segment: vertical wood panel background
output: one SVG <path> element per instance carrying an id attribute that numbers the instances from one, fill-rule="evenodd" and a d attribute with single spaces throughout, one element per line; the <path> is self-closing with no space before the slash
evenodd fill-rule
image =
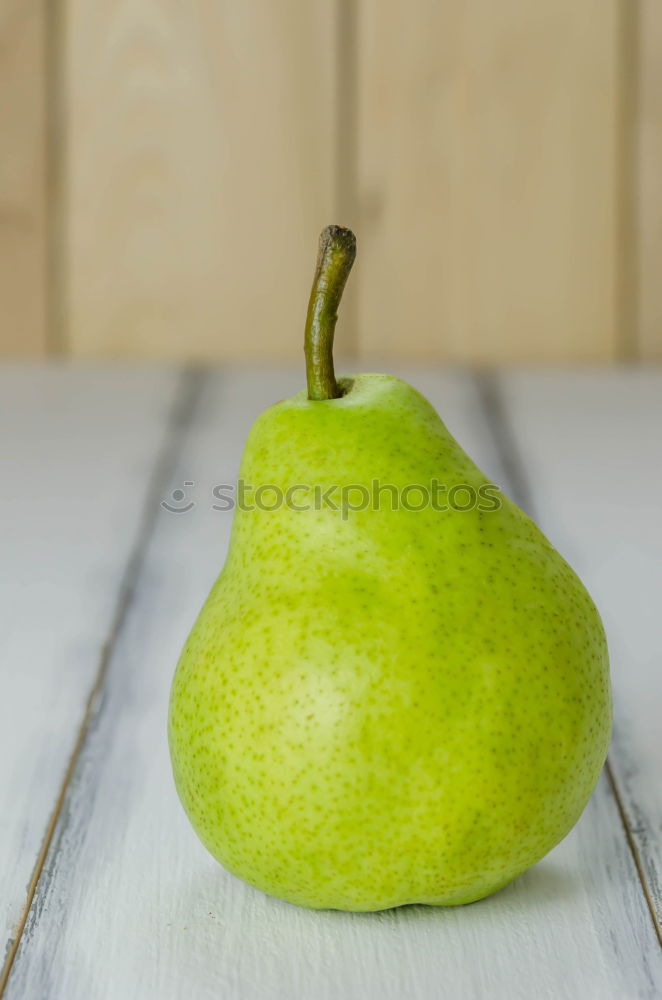
<path id="1" fill-rule="evenodd" d="M 362 49 L 359 172 L 365 219 L 362 226 L 364 287 L 359 324 L 364 348 L 465 360 L 560 359 L 612 359 L 616 343 L 616 292 L 618 69 L 617 0 L 569 0 L 532 4 L 522 0 L 459 0 L 421 5 L 419 16 L 403 19 L 400 7 L 377 0 L 363 0 L 360 27 Z"/>
<path id="2" fill-rule="evenodd" d="M 45 198 L 46 190 L 46 22 L 45 0 L 0 0 L 0 355 L 41 354 L 46 351 L 46 257 L 47 239 Z"/>
<path id="3" fill-rule="evenodd" d="M 318 230 L 333 218 L 356 229 L 361 249 L 338 329 L 339 354 L 488 362 L 662 358 L 662 74 L 662 5 L 656 0 L 472 0 L 414 0 L 405 17 L 395 0 L 243 0 L 130 0 L 50 0 L 0 0 L 0 354 L 43 354 L 53 347 L 73 356 L 215 359 L 297 357 Z"/>
<path id="4" fill-rule="evenodd" d="M 68 108 L 67 161 L 68 206 L 63 237 L 68 267 L 66 301 L 68 343 L 73 354 L 203 358 L 224 355 L 256 357 L 289 355 L 302 323 L 311 270 L 311 236 L 332 216 L 335 6 L 326 2 L 205 0 L 165 4 L 147 0 L 125 3 L 66 0 L 65 101 Z"/>

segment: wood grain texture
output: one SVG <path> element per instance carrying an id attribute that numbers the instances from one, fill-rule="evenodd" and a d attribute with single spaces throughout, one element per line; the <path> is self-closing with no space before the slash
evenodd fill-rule
<path id="1" fill-rule="evenodd" d="M 299 356 L 318 231 L 330 220 L 333 198 L 335 6 L 326 2 L 202 0 L 170 3 L 66 0 L 65 91 L 68 109 L 65 307 L 69 349 L 76 355 L 183 357 L 266 357 Z"/>
<path id="2" fill-rule="evenodd" d="M 47 340 L 46 293 L 47 218 L 46 187 L 46 17 L 44 0 L 0 0 L 0 134 L 2 145 L 0 160 L 0 356 L 41 355 L 45 353 Z"/>
<path id="3" fill-rule="evenodd" d="M 0 761 L 0 915 L 3 953 L 17 932 L 30 882 L 100 664 L 121 594 L 126 569 L 139 529 L 146 488 L 157 455 L 166 438 L 168 413 L 176 386 L 175 376 L 168 372 L 57 368 L 12 367 L 0 369 L 0 463 L 4 474 L 0 500 L 0 546 L 4 571 L 0 580 Z"/>
<path id="4" fill-rule="evenodd" d="M 617 56 L 618 0 L 549 0 L 531 5 L 523 0 L 417 3 L 415 16 L 403 17 L 399 3 L 365 0 L 360 4 L 359 130 L 359 328 L 362 353 L 504 362 L 510 359 L 611 359 L 617 345 L 617 166 L 619 62 Z"/>
<path id="5" fill-rule="evenodd" d="M 167 699 L 176 656 L 225 555 L 230 525 L 230 515 L 212 510 L 211 486 L 234 481 L 247 428 L 268 401 L 292 394 L 302 383 L 302 371 L 230 371 L 208 380 L 169 486 L 172 491 L 189 481 L 186 500 L 197 504 L 188 514 L 162 511 L 148 547 L 131 607 L 112 649 L 106 684 L 71 784 L 5 996 L 14 1000 L 35 996 L 72 1000 L 196 996 L 196 1000 L 312 997 L 354 1000 L 449 997 L 527 1000 L 534 994 L 542 1000 L 617 1000 L 656 997 L 662 987 L 662 961 L 617 810 L 603 780 L 576 829 L 547 859 L 495 897 L 474 906 L 445 910 L 410 906 L 378 915 L 307 911 L 273 900 L 221 871 L 197 841 L 178 803 L 171 779 L 166 739 Z M 419 371 L 403 371 L 438 407 L 461 442 L 498 482 L 508 474 L 469 378 L 458 374 L 442 377 Z"/>
<path id="6" fill-rule="evenodd" d="M 638 348 L 639 356 L 646 359 L 662 360 L 662 203 L 661 165 L 662 161 L 662 4 L 657 0 L 639 0 L 636 103 L 636 240 Z"/>
<path id="7" fill-rule="evenodd" d="M 652 903 L 662 925 L 662 737 L 660 727 L 662 715 L 662 638 L 659 626 L 659 600 L 662 589 L 662 535 L 659 500 L 662 490 L 662 373 L 635 369 L 623 374 L 591 373 L 569 375 L 513 375 L 503 380 L 504 403 L 543 529 L 585 580 L 604 619 L 610 647 L 615 704 L 615 732 L 610 760 Z"/>

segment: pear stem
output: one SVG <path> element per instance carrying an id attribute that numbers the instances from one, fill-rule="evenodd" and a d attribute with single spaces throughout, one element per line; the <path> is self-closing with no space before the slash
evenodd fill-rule
<path id="1" fill-rule="evenodd" d="M 333 342 L 339 303 L 356 254 L 356 239 L 350 229 L 332 225 L 325 228 L 320 235 L 317 264 L 309 301 L 305 330 L 305 350 L 308 396 L 309 400 L 326 400 L 340 397 L 342 393 L 336 381 L 333 360 Z"/>

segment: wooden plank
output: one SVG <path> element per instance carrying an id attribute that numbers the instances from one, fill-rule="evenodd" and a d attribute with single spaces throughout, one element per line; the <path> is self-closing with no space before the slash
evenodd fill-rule
<path id="1" fill-rule="evenodd" d="M 641 358 L 662 360 L 662 283 L 659 278 L 662 271 L 662 185 L 660 179 L 660 165 L 662 159 L 662 6 L 658 0 L 638 0 L 638 55 L 635 120 L 636 166 L 636 240 L 638 351 Z"/>
<path id="2" fill-rule="evenodd" d="M 662 923 L 662 805 L 660 716 L 662 705 L 662 640 L 659 627 L 659 596 L 662 589 L 662 529 L 658 502 L 662 491 L 662 372 L 635 369 L 611 373 L 517 374 L 502 379 L 504 403 L 542 527 L 584 578 L 602 614 L 609 639 L 615 704 L 615 735 L 609 758 L 652 904 Z"/>
<path id="3" fill-rule="evenodd" d="M 195 482 L 187 498 L 198 503 L 189 513 L 162 514 L 147 552 L 133 604 L 113 648 L 104 697 L 85 742 L 8 986 L 6 997 L 47 996 L 53 1000 L 189 996 L 246 1000 L 301 997 L 396 1000 L 439 996 L 529 1000 L 532 990 L 541 1000 L 655 997 L 662 983 L 661 958 L 614 802 L 603 781 L 577 828 L 547 859 L 497 896 L 474 906 L 447 910 L 411 906 L 379 915 L 308 911 L 268 898 L 219 869 L 197 841 L 179 805 L 171 779 L 165 728 L 170 679 L 179 648 L 224 558 L 230 525 L 230 515 L 210 510 L 212 483 L 233 482 L 248 425 L 265 405 L 302 387 L 302 371 L 232 371 L 209 381 L 171 486 Z M 491 432 L 480 413 L 478 397 L 467 376 L 406 372 L 438 406 L 461 441 L 495 475 L 503 477 Z"/>
<path id="4" fill-rule="evenodd" d="M 510 359 L 611 359 L 617 350 L 617 219 L 619 203 L 617 159 L 619 116 L 618 0 L 548 0 L 533 5 L 522 0 L 485 0 L 418 3 L 415 15 L 403 18 L 400 3 L 362 0 L 359 17 L 359 200 L 359 328 L 362 353 L 504 362 Z"/>
<path id="5" fill-rule="evenodd" d="M 65 0 L 65 90 L 69 116 L 65 287 L 69 348 L 74 355 L 181 357 L 299 357 L 318 232 L 329 222 L 333 207 L 335 58 L 335 5 L 324 1 L 202 0 L 195 4 L 155 4 L 149 0 L 135 0 L 130 4 Z"/>
<path id="6" fill-rule="evenodd" d="M 4 571 L 0 580 L 0 655 L 3 665 L 0 687 L 0 914 L 3 954 L 16 936 L 30 883 L 93 686 L 103 660 L 104 651 L 127 580 L 124 574 L 139 530 L 148 482 L 163 442 L 177 380 L 172 372 L 14 366 L 0 368 L 0 463 L 4 474 L 0 503 L 0 546 Z"/>
<path id="7" fill-rule="evenodd" d="M 46 175 L 46 6 L 37 0 L 0 0 L 0 134 L 2 138 L 2 155 L 0 159 L 0 356 L 17 355 L 40 355 L 46 352 L 46 257 L 47 223 L 45 197 Z"/>

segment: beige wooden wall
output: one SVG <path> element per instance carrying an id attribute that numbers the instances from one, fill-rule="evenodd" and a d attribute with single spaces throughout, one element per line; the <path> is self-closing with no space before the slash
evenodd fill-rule
<path id="1" fill-rule="evenodd" d="M 662 1 L 652 0 L 410 0 L 186 0 L 0 0 L 0 354 L 213 359 L 298 357 L 318 230 L 330 220 L 353 226 L 360 250 L 338 331 L 338 352 L 347 356 L 410 357 L 484 361 L 662 358 Z"/>

